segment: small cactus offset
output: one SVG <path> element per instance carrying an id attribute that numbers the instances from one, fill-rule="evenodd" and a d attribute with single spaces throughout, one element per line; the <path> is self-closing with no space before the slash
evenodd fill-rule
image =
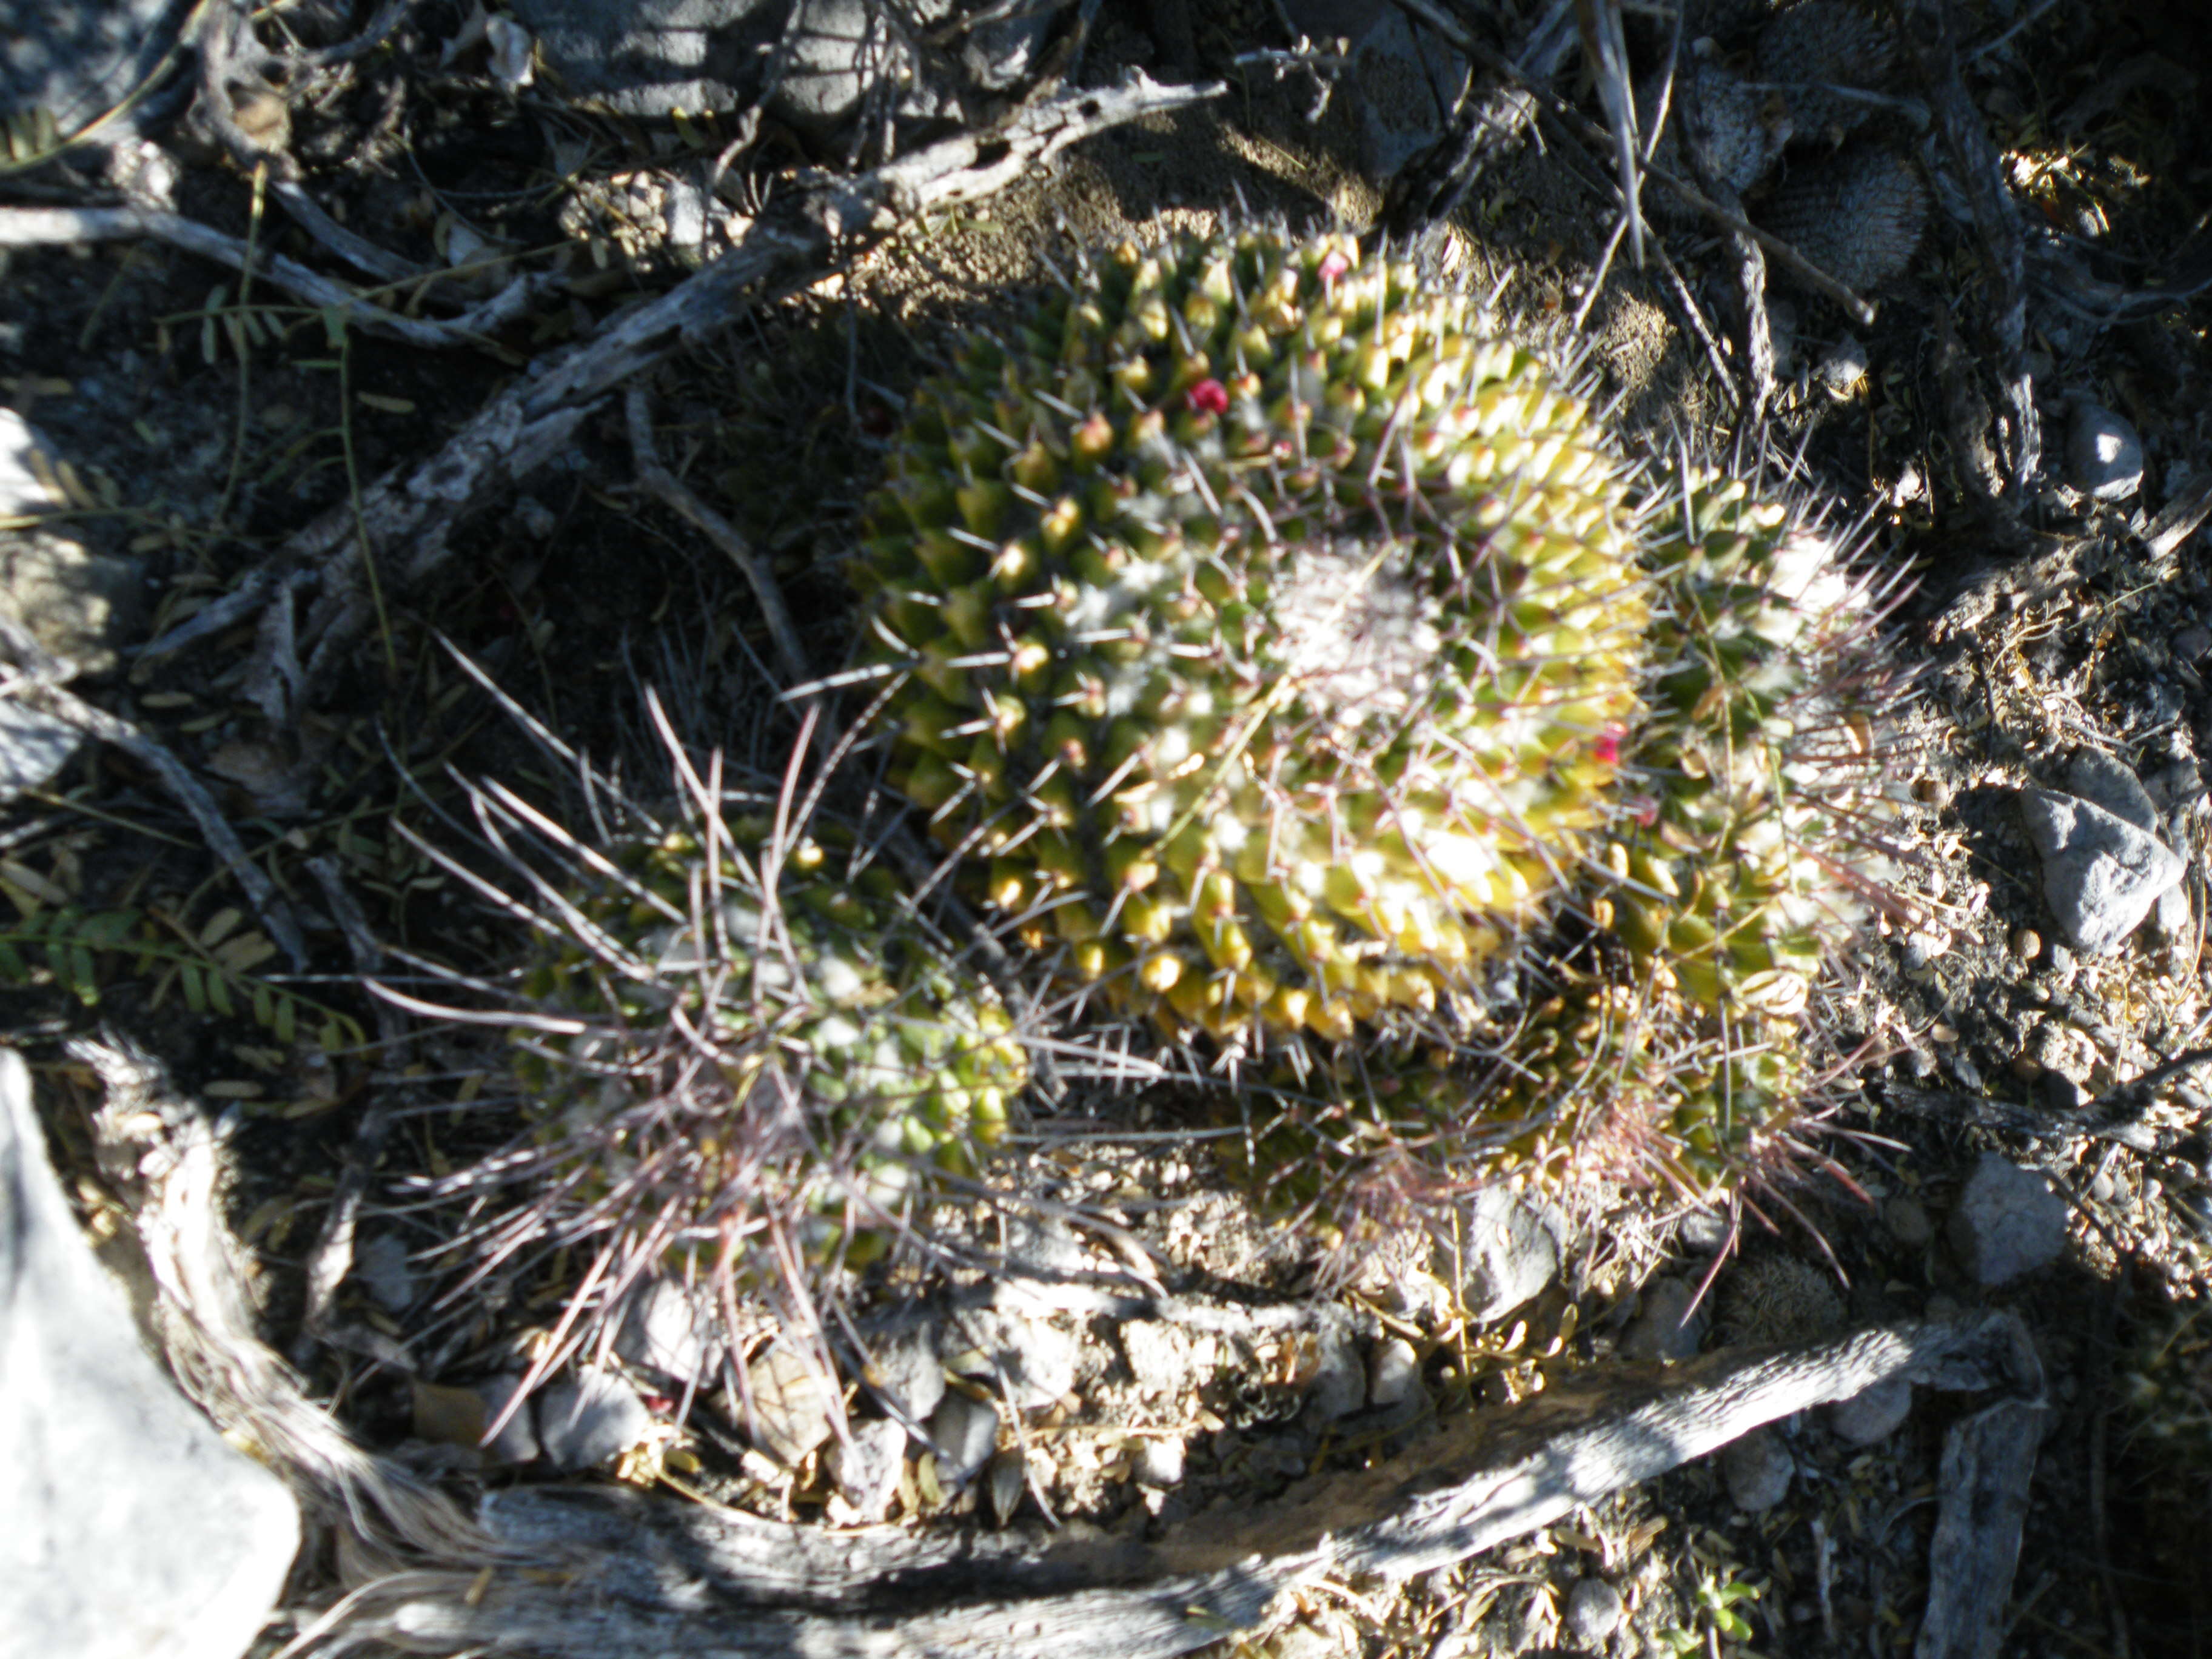
<path id="1" fill-rule="evenodd" d="M 1050 295 L 1011 342 L 979 341 L 915 398 L 854 572 L 869 604 L 867 657 L 890 679 L 895 781 L 969 864 L 981 896 L 1121 1006 L 1152 1012 L 1174 1031 L 1308 1033 L 1339 1038 L 1388 1010 L 1437 1006 L 1516 946 L 1605 821 L 1621 734 L 1633 713 L 1646 610 L 1622 467 L 1586 407 L 1535 355 L 1494 334 L 1476 301 L 1335 235 L 1304 242 L 1255 232 L 1116 251 L 1070 289 Z"/>
<path id="2" fill-rule="evenodd" d="M 566 871 L 550 878 L 514 857 L 532 897 L 506 903 L 528 914 L 543 942 L 511 1012 L 474 1017 L 507 1025 L 525 1128 L 516 1144 L 440 1184 L 486 1202 L 477 1251 L 491 1261 L 526 1244 L 580 1247 L 594 1265 L 564 1286 L 574 1340 L 618 1322 L 628 1297 L 664 1267 L 743 1296 L 778 1290 L 808 1297 L 878 1257 L 896 1237 L 921 1236 L 927 1209 L 949 1180 L 972 1192 L 981 1164 L 1006 1133 L 1030 1069 L 1018 1022 L 988 982 L 964 965 L 908 904 L 896 880 L 830 823 L 780 832 L 771 802 L 755 817 L 721 814 L 669 827 L 643 822 L 605 848 L 590 846 L 497 791 L 477 793 L 489 845 L 504 851 L 526 835 Z"/>

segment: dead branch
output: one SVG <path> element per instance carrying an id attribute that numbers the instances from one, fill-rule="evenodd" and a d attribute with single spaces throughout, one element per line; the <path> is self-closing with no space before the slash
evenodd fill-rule
<path id="1" fill-rule="evenodd" d="M 363 1585 L 325 1621 L 319 1635 L 349 1641 L 380 1639 L 424 1654 L 531 1652 L 557 1659 L 623 1659 L 680 1651 L 703 1659 L 1058 1659 L 1075 1647 L 1132 1659 L 1171 1659 L 1259 1621 L 1279 1593 L 1329 1575 L 1405 1577 L 1458 1561 L 1720 1447 L 1761 1425 L 1901 1376 L 1939 1387 L 2032 1389 L 2020 1357 L 2027 1335 L 2014 1316 L 1997 1314 L 1942 1323 L 1875 1328 L 1809 1348 L 1725 1352 L 1679 1367 L 1634 1366 L 1444 1426 L 1375 1470 L 1316 1478 L 1279 1503 L 1178 1528 L 1162 1542 L 1012 1534 L 828 1533 L 703 1507 L 621 1499 L 602 1492 L 517 1490 L 486 1499 L 484 1524 L 512 1548 L 562 1564 L 557 1583 L 528 1572 L 414 1572 Z"/>
<path id="2" fill-rule="evenodd" d="M 738 316 L 744 302 L 809 282 L 856 258 L 931 206 L 972 201 L 994 193 L 1085 137 L 1139 118 L 1176 111 L 1219 94 L 1220 86 L 1162 86 L 1136 71 L 1114 88 L 1064 93 L 1018 111 L 998 130 L 961 134 L 857 177 L 817 178 L 713 263 L 659 299 L 621 314 L 598 337 L 556 356 L 500 392 L 426 464 L 388 473 L 362 490 L 358 517 L 349 502 L 295 534 L 276 558 L 282 583 L 305 571 L 320 591 L 302 634 L 312 651 L 303 695 L 311 702 L 373 614 L 360 549 L 411 548 L 406 566 L 386 577 L 386 592 L 414 586 L 446 563 L 453 528 L 470 509 L 550 458 L 605 397 L 641 372 L 717 332 Z"/>
<path id="3" fill-rule="evenodd" d="M 488 344 L 478 327 L 486 326 L 482 313 L 502 295 L 465 317 L 448 321 L 410 318 L 371 303 L 348 288 L 283 256 L 249 247 L 241 240 L 172 213 L 144 208 L 45 208 L 0 207 L 0 248 L 82 245 L 91 241 L 147 237 L 243 272 L 251 260 L 255 280 L 269 283 L 312 307 L 337 310 L 351 325 L 410 344 L 440 349 Z"/>
<path id="4" fill-rule="evenodd" d="M 729 520 L 702 501 L 661 463 L 653 438 L 647 396 L 643 387 L 633 385 L 626 393 L 626 421 L 635 471 L 641 485 L 694 526 L 732 560 L 750 584 L 759 603 L 784 674 L 794 684 L 811 678 L 798 632 L 769 565 Z"/>

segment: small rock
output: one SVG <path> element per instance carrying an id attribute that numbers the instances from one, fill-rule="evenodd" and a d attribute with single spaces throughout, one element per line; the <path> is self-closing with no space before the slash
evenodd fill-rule
<path id="1" fill-rule="evenodd" d="M 2177 883 L 2159 896 L 2149 917 L 2149 933 L 2157 941 L 2168 945 L 2180 945 L 2195 939 L 2195 918 L 2186 881 Z"/>
<path id="2" fill-rule="evenodd" d="M 1044 1409 L 1073 1389 L 1080 1347 L 1074 1335 L 1054 1323 L 994 1308 L 967 1311 L 948 1324 L 939 1339 L 939 1354 L 954 1371 L 975 1376 L 979 1365 L 1003 1384 L 1017 1408 L 1024 1413 Z"/>
<path id="3" fill-rule="evenodd" d="M 1414 1399 L 1420 1392 L 1421 1382 L 1419 1358 L 1412 1345 L 1401 1338 L 1392 1338 L 1378 1345 L 1370 1358 L 1367 1395 L 1370 1405 L 1378 1408 L 1394 1407 Z"/>
<path id="4" fill-rule="evenodd" d="M 477 1391 L 484 1404 L 484 1425 L 501 1425 L 482 1449 L 488 1462 L 501 1465 L 526 1463 L 537 1460 L 541 1453 L 531 1403 L 526 1401 L 509 1413 L 507 1409 L 520 1389 L 524 1379 L 519 1372 L 492 1376 L 477 1386 Z"/>
<path id="5" fill-rule="evenodd" d="M 686 1385 L 710 1376 L 720 1364 L 725 1350 L 714 1316 L 696 1295 L 675 1279 L 659 1277 L 631 1301 L 616 1343 L 616 1352 L 629 1361 Z"/>
<path id="6" fill-rule="evenodd" d="M 2118 945 L 2141 923 L 2160 893 L 2182 880 L 2187 864 L 2154 835 L 2088 800 L 2031 787 L 2020 797 L 2023 815 L 2042 861 L 2045 898 L 2065 935 L 2084 953 L 2100 956 Z"/>
<path id="7" fill-rule="evenodd" d="M 747 1407 L 744 1431 L 756 1447 L 786 1467 L 794 1466 L 832 1436 L 831 1416 L 839 1393 L 835 1378 L 823 1376 L 818 1364 L 778 1341 L 747 1367 L 743 1399 Z"/>
<path id="8" fill-rule="evenodd" d="M 2212 654 L 2212 631 L 2201 624 L 2191 623 L 2178 630 L 2169 640 L 2169 649 L 2174 656 L 2187 663 L 2194 664 L 2201 661 L 2209 654 Z"/>
<path id="9" fill-rule="evenodd" d="M 1367 1384 L 1366 1370 L 1350 1331 L 1339 1322 L 1324 1323 L 1316 1334 L 1316 1345 L 1311 1373 L 1305 1382 L 1305 1398 L 1302 1415 L 1307 1422 L 1319 1425 L 1332 1422 L 1358 1410 L 1364 1401 Z"/>
<path id="10" fill-rule="evenodd" d="M 2130 424 L 2118 414 L 2088 399 L 2075 398 L 2066 445 L 2067 481 L 2076 489 L 2099 501 L 2122 501 L 2136 494 L 2143 481 L 2144 457 L 2141 440 Z"/>
<path id="11" fill-rule="evenodd" d="M 59 458 L 48 440 L 13 410 L 0 405 L 0 518 L 24 517 L 60 509 L 68 503 L 54 483 Z"/>
<path id="12" fill-rule="evenodd" d="M 2041 937 L 2033 928 L 2023 927 L 2014 930 L 2009 939 L 2009 947 L 2014 957 L 2024 962 L 2032 961 L 2041 952 L 2043 943 Z"/>
<path id="13" fill-rule="evenodd" d="M 1838 1437 L 1855 1447 L 1870 1445 L 1889 1437 L 1908 1418 L 1912 1402 L 1912 1386 L 1909 1378 L 1901 1375 L 1888 1378 L 1831 1407 L 1829 1425 Z"/>
<path id="14" fill-rule="evenodd" d="M 1693 1253 L 1708 1254 L 1719 1249 L 1726 1243 L 1731 1230 L 1731 1224 L 1728 1216 L 1719 1209 L 1706 1208 L 1691 1211 L 1681 1219 L 1677 1235 L 1683 1248 Z"/>
<path id="15" fill-rule="evenodd" d="M 848 1438 L 833 1445 L 827 1457 L 828 1468 L 842 1497 L 864 1523 L 883 1522 L 898 1488 L 908 1437 L 904 1427 L 888 1419 L 872 1419 L 851 1424 Z"/>
<path id="16" fill-rule="evenodd" d="M 73 661 L 88 673 L 106 673 L 116 665 L 118 651 L 141 634 L 147 608 L 143 566 L 136 558 L 94 551 L 73 538 L 41 528 L 0 533 L 0 603 L 52 653 Z"/>
<path id="17" fill-rule="evenodd" d="M 1906 938 L 1903 951 L 1904 967 L 1909 972 L 1925 969 L 1948 951 L 1950 943 L 1948 933 L 1928 930 L 1916 930 Z"/>
<path id="18" fill-rule="evenodd" d="M 1564 1630 L 1574 1644 L 1594 1652 L 1601 1651 L 1622 1619 L 1625 1610 L 1622 1597 L 1614 1587 L 1601 1577 L 1583 1577 L 1571 1587 L 1565 1600 Z"/>
<path id="19" fill-rule="evenodd" d="M 2088 1195 L 2093 1201 L 2101 1204 L 2111 1204 L 2119 1189 L 2118 1184 L 2108 1171 L 2100 1170 L 2093 1176 L 2088 1190 Z"/>
<path id="20" fill-rule="evenodd" d="M 1486 1188 L 1462 1210 L 1456 1244 L 1461 1295 L 1468 1320 L 1484 1325 L 1512 1312 L 1542 1291 L 1558 1273 L 1559 1244 L 1544 1220 L 1503 1187 Z M 1454 1241 L 1449 1235 L 1439 1237 L 1433 1255 L 1437 1275 L 1450 1283 L 1454 1267 Z"/>
<path id="21" fill-rule="evenodd" d="M 11 697 L 0 697 L 0 801 L 5 801 L 27 790 L 42 787 L 51 781 L 82 745 L 82 737 L 74 727 L 30 708 Z"/>
<path id="22" fill-rule="evenodd" d="M 1816 370 L 1817 376 L 1832 394 L 1847 394 L 1868 376 L 1871 362 L 1865 346 L 1852 335 L 1846 334 L 1823 356 Z"/>
<path id="23" fill-rule="evenodd" d="M 1685 1360 L 1696 1356 L 1705 1333 L 1707 1317 L 1702 1306 L 1693 1309 L 1694 1289 L 1685 1280 L 1664 1278 L 1644 1286 L 1640 1310 L 1624 1335 L 1620 1352 L 1632 1359 Z"/>
<path id="24" fill-rule="evenodd" d="M 912 1426 L 925 1424 L 945 1394 L 945 1375 L 933 1334 L 924 1328 L 913 1328 L 871 1337 L 861 1378 L 893 1412 Z"/>
<path id="25" fill-rule="evenodd" d="M 1934 1231 L 1933 1224 L 1924 1206 L 1916 1199 L 1905 1194 L 1898 1194 L 1887 1200 L 1884 1208 L 1884 1219 L 1893 1238 L 1908 1248 L 1919 1248 L 1930 1241 Z"/>
<path id="26" fill-rule="evenodd" d="M 2158 835 L 2160 829 L 2157 807 L 2132 768 L 2115 757 L 2089 747 L 2078 750 L 2068 765 L 2067 784 L 2069 791 L 2148 834 Z"/>
<path id="27" fill-rule="evenodd" d="M 2001 1285 L 2054 1261 L 2065 1248 L 2069 1212 L 2067 1205 L 2042 1176 L 2021 1168 L 1996 1152 L 1985 1152 L 1963 1191 L 1949 1223 L 1949 1238 L 1970 1274 L 1984 1287 Z"/>
<path id="28" fill-rule="evenodd" d="M 948 1487 L 963 1485 L 983 1468 L 995 1451 L 1000 1415 L 995 1407 L 957 1390 L 947 1391 L 929 1419 L 930 1437 L 937 1451 L 939 1479 Z"/>
<path id="29" fill-rule="evenodd" d="M 1182 1484 L 1186 1470 L 1187 1449 L 1184 1439 L 1180 1435 L 1146 1438 L 1140 1443 L 1133 1468 L 1134 1477 L 1140 1485 L 1158 1489 L 1169 1489 Z"/>
<path id="30" fill-rule="evenodd" d="M 1971 1092 L 1978 1093 L 1984 1089 L 1984 1083 L 1978 1067 L 1967 1055 L 1962 1053 L 1954 1053 L 1948 1056 L 1949 1065 L 1954 1077 L 1962 1087 Z"/>
<path id="31" fill-rule="evenodd" d="M 300 1540 L 296 1502 L 276 1476 L 229 1443 L 177 1389 L 143 1346 L 122 1288 L 94 1257 L 47 1158 L 27 1070 L 13 1051 L 0 1050 L 0 1573 L 7 1613 L 0 1648 L 27 1659 L 231 1659 L 249 1649 L 283 1589 Z"/>
<path id="32" fill-rule="evenodd" d="M 559 1468 L 572 1472 L 589 1468 L 632 1449 L 641 1442 L 653 1425 L 653 1417 L 635 1389 L 618 1375 L 602 1370 L 586 1370 L 574 1378 L 556 1382 L 544 1390 L 538 1401 L 538 1435 L 545 1456 Z"/>
<path id="33" fill-rule="evenodd" d="M 403 1313 L 414 1300 L 414 1284 L 404 1242 L 393 1233 L 379 1233 L 363 1241 L 356 1249 L 351 1274 L 380 1307 L 391 1313 Z"/>
<path id="34" fill-rule="evenodd" d="M 1771 1428 L 1759 1428 L 1729 1444 L 1720 1454 L 1723 1476 L 1731 1501 L 1743 1512 L 1757 1514 L 1773 1508 L 1786 1498 L 1795 1468 L 1788 1449 Z"/>

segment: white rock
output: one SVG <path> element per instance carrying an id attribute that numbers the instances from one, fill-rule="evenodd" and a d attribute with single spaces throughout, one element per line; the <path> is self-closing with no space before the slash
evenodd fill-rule
<path id="1" fill-rule="evenodd" d="M 1178 1435 L 1146 1438 L 1140 1443 L 1134 1467 L 1134 1477 L 1140 1485 L 1158 1489 L 1171 1488 L 1182 1483 L 1186 1472 L 1187 1449 L 1183 1438 Z"/>
<path id="2" fill-rule="evenodd" d="M 2141 486 L 2145 465 L 2142 441 L 2130 422 L 2114 412 L 2086 398 L 2075 398 L 2067 438 L 2066 463 L 2068 483 L 2099 501 L 2121 501 L 2135 495 Z"/>
<path id="3" fill-rule="evenodd" d="M 1577 1645 L 1594 1652 L 1601 1650 L 1621 1620 L 1626 1608 L 1619 1591 L 1602 1577 L 1591 1577 L 1578 1580 L 1571 1589 L 1566 1598 L 1564 1622 L 1565 1632 Z"/>
<path id="4" fill-rule="evenodd" d="M 19 517 L 57 510 L 68 503 L 52 485 L 58 458 L 50 442 L 12 409 L 0 406 L 0 518 Z"/>
<path id="5" fill-rule="evenodd" d="M 956 1390 L 947 1392 L 930 1418 L 930 1437 L 937 1450 L 939 1475 L 943 1484 L 952 1487 L 964 1483 L 984 1468 L 995 1450 L 1000 1415 L 994 1406 Z"/>
<path id="6" fill-rule="evenodd" d="M 2054 1261 L 2066 1247 L 2069 1206 L 2041 1175 L 2022 1169 L 1996 1152 L 1984 1152 L 1963 1191 L 1948 1224 L 1951 1243 L 1971 1275 L 1984 1287 L 2001 1285 Z"/>
<path id="7" fill-rule="evenodd" d="M 2021 811 L 2042 861 L 2045 896 L 2060 927 L 2076 948 L 2092 956 L 2110 952 L 2141 924 L 2160 896 L 2184 878 L 2187 863 L 2150 833 L 2090 800 L 2031 787 L 2021 793 Z"/>
<path id="8" fill-rule="evenodd" d="M 623 1358 L 686 1386 L 708 1376 L 720 1365 L 725 1352 L 715 1317 L 699 1294 L 671 1278 L 658 1278 L 631 1301 L 616 1342 L 616 1352 Z"/>
<path id="9" fill-rule="evenodd" d="M 233 1659 L 252 1642 L 281 1592 L 299 1542 L 299 1516 L 292 1495 L 275 1475 L 231 1446 L 179 1393 L 143 1346 L 121 1288 L 97 1262 L 46 1160 L 27 1069 L 13 1051 L 0 1050 L 0 1654 L 32 1659 Z"/>
<path id="10" fill-rule="evenodd" d="M 629 1450 L 644 1440 L 655 1419 L 635 1389 L 617 1374 L 593 1368 L 547 1387 L 538 1401 L 538 1435 L 544 1454 L 556 1467 L 570 1472 L 589 1468 Z"/>
<path id="11" fill-rule="evenodd" d="M 81 746 L 82 739 L 74 727 L 9 697 L 0 697 L 0 800 L 9 799 L 26 790 L 41 787 L 52 781 Z"/>
<path id="12" fill-rule="evenodd" d="M 1419 1358 L 1412 1345 L 1401 1338 L 1392 1338 L 1378 1345 L 1370 1355 L 1369 1367 L 1368 1399 L 1370 1405 L 1379 1408 L 1396 1406 L 1415 1398 L 1422 1389 Z"/>
<path id="13" fill-rule="evenodd" d="M 834 1445 L 829 1455 L 829 1468 L 841 1495 L 862 1522 L 873 1524 L 884 1519 L 898 1487 L 908 1437 L 904 1427 L 888 1419 L 872 1419 L 851 1424 L 848 1439 Z"/>
<path id="14" fill-rule="evenodd" d="M 787 1467 L 793 1466 L 832 1436 L 830 1413 L 836 1397 L 836 1379 L 824 1376 L 813 1360 L 778 1341 L 749 1365 L 745 1373 L 747 1413 L 744 1428 L 756 1447 Z"/>
<path id="15" fill-rule="evenodd" d="M 1759 1513 L 1777 1506 L 1786 1497 L 1794 1472 L 1794 1463 L 1787 1449 L 1771 1429 L 1760 1427 L 1729 1444 L 1720 1454 L 1723 1476 L 1731 1500 L 1738 1509 L 1747 1513 Z"/>
<path id="16" fill-rule="evenodd" d="M 1869 1446 L 1890 1437 L 1909 1417 L 1912 1401 L 1912 1385 L 1908 1376 L 1892 1376 L 1830 1407 L 1830 1425 L 1838 1437 L 1852 1445 Z"/>

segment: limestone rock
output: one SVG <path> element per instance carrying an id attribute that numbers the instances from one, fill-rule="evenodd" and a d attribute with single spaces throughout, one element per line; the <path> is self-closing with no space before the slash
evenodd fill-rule
<path id="1" fill-rule="evenodd" d="M 252 1640 L 281 1591 L 300 1539 L 294 1498 L 277 1478 L 229 1444 L 182 1396 L 142 1345 L 122 1291 L 95 1260 L 46 1161 L 26 1067 L 13 1052 L 0 1051 L 0 1583 L 7 1585 L 4 1652 L 30 1659 L 234 1659 Z"/>
<path id="2" fill-rule="evenodd" d="M 2020 1167 L 1996 1152 L 1984 1152 L 1966 1184 L 1950 1219 L 1949 1237 L 1963 1264 L 1978 1284 L 1993 1288 L 2055 1261 L 2065 1247 L 2069 1212 L 2067 1204 L 2044 1176 Z"/>
<path id="3" fill-rule="evenodd" d="M 2187 864 L 2154 835 L 2090 800 L 2038 788 L 2028 788 L 2021 796 L 2022 814 L 2042 861 L 2045 898 L 2061 928 L 2077 949 L 2094 956 L 2111 951 L 2140 925 L 2160 895 L 2183 879 Z"/>

